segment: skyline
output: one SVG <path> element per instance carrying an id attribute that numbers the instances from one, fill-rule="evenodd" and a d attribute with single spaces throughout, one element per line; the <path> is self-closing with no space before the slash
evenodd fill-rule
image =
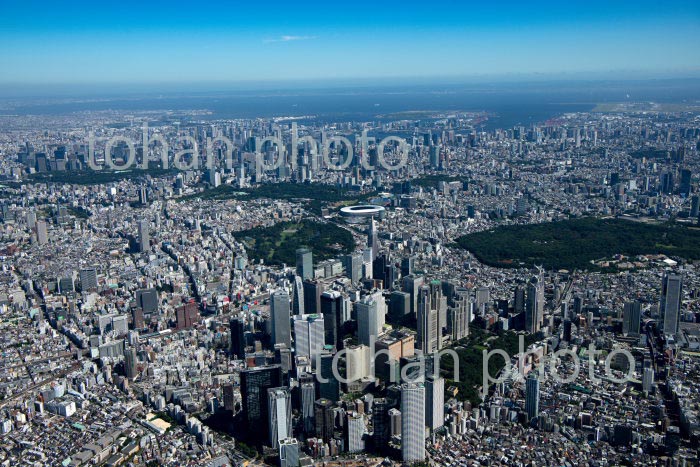
<path id="1" fill-rule="evenodd" d="M 226 5 L 217 1 L 196 9 L 177 1 L 164 8 L 157 5 L 138 6 L 129 0 L 118 5 L 93 5 L 83 1 L 61 6 L 40 2 L 5 2 L 0 20 L 0 39 L 5 45 L 0 52 L 0 59 L 5 65 L 0 73 L 0 84 L 23 83 L 31 86 L 79 83 L 108 83 L 269 82 L 410 78 L 421 80 L 438 77 L 445 79 L 539 76 L 544 75 L 644 75 L 677 76 L 696 75 L 700 68 L 700 52 L 691 45 L 700 39 L 700 9 L 690 1 L 620 3 L 610 5 L 604 2 L 574 2 L 565 6 L 548 0 L 535 5 L 507 2 L 496 5 L 453 4 L 443 8 L 426 9 L 416 2 L 376 5 L 360 2 L 352 9 L 315 3 L 301 8 L 290 3 L 270 2 L 263 11 L 256 5 Z"/>

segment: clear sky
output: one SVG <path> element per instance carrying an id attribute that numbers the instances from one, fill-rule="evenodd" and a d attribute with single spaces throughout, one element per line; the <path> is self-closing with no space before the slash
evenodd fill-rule
<path id="1" fill-rule="evenodd" d="M 631 72 L 672 74 L 700 72 L 700 1 L 597 0 L 523 1 L 367 1 L 279 2 L 269 0 L 244 2 L 196 1 L 139 2 L 129 0 L 76 2 L 20 0 L 0 0 L 0 83 L 71 83 L 237 81 L 414 77 L 448 77 L 534 74 Z"/>

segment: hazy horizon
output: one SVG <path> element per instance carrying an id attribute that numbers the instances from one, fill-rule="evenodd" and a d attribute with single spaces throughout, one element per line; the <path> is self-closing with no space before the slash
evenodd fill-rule
<path id="1" fill-rule="evenodd" d="M 351 91 L 371 90 L 384 92 L 412 90 L 450 90 L 454 89 L 469 90 L 534 90 L 551 86 L 558 88 L 570 86 L 578 89 L 597 88 L 604 86 L 625 86 L 672 87 L 685 86 L 700 89 L 700 76 L 700 72 L 643 74 L 634 72 L 588 73 L 524 74 L 515 73 L 488 75 L 374 78 L 368 77 L 346 78 L 269 80 L 161 81 L 51 83 L 3 83 L 0 87 L 0 98 L 64 98 L 95 97 L 110 98 L 147 95 L 154 93 L 166 95 L 179 94 L 206 95 L 210 94 L 275 92 L 280 93 Z"/>

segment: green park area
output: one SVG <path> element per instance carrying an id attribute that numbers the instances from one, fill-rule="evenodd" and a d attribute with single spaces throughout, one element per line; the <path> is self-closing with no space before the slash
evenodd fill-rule
<path id="1" fill-rule="evenodd" d="M 675 223 L 654 224 L 620 219 L 581 218 L 547 223 L 511 226 L 501 226 L 491 230 L 465 235 L 456 240 L 457 245 L 472 252 L 478 260 L 487 265 L 499 267 L 531 267 L 539 264 L 548 269 L 566 269 L 595 270 L 596 266 L 590 261 L 613 257 L 617 254 L 632 256 L 647 254 L 660 254 L 692 260 L 700 259 L 700 229 L 685 226 Z"/>
<path id="2" fill-rule="evenodd" d="M 441 374 L 446 380 L 446 388 L 452 386 L 458 389 L 457 399 L 465 401 L 469 401 L 474 405 L 478 405 L 481 401 L 479 394 L 483 381 L 484 350 L 489 351 L 496 349 L 504 350 L 511 358 L 519 353 L 519 335 L 512 331 L 499 331 L 493 334 L 483 329 L 480 325 L 479 319 L 475 321 L 470 328 L 470 335 L 458 342 L 452 348 L 458 355 L 459 372 L 455 372 L 453 358 L 446 354 L 441 357 L 440 366 Z M 488 359 L 487 365 L 489 374 L 495 379 L 506 363 L 501 356 L 494 355 Z M 542 338 L 542 334 L 529 334 L 524 336 L 524 348 L 536 342 Z"/>
<path id="3" fill-rule="evenodd" d="M 237 239 L 245 244 L 250 259 L 254 261 L 264 260 L 265 264 L 282 265 L 280 264 L 294 265 L 296 261 L 296 250 L 301 247 L 307 247 L 312 250 L 314 257 L 314 262 L 320 261 L 351 252 L 354 247 L 354 241 L 352 235 L 349 231 L 330 223 L 321 223 L 309 220 L 303 220 L 299 222 L 282 222 L 269 227 L 259 227 L 234 233 Z"/>

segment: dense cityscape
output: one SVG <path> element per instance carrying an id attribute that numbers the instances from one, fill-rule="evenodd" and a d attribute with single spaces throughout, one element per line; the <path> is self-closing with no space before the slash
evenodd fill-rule
<path id="1" fill-rule="evenodd" d="M 203 111 L 112 110 L 0 116 L 0 340 L 0 465 L 337 466 L 421 465 L 444 466 L 508 465 L 525 466 L 699 465 L 700 461 L 700 110 L 692 104 L 602 104 L 586 112 L 566 112 L 544 121 L 498 129 L 488 127 L 489 111 L 407 112 L 363 120 L 304 117 L 217 119 Z"/>
<path id="2" fill-rule="evenodd" d="M 426 1 L 157 1 L 1 0 L 0 5 L 0 467 L 700 467 L 700 48 L 700 3 L 696 0 Z"/>

